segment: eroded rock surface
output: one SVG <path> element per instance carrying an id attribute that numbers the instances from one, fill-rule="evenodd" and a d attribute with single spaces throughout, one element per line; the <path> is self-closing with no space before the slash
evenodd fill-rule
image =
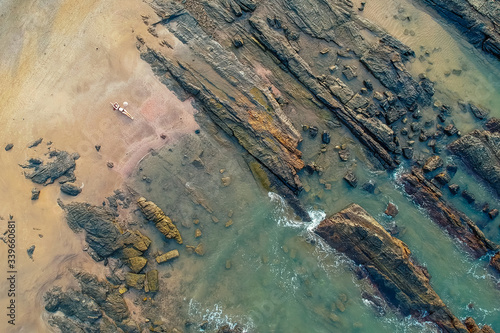
<path id="1" fill-rule="evenodd" d="M 442 16 L 453 24 L 464 34 L 468 41 L 477 47 L 495 56 L 500 59 L 500 5 L 498 1 L 480 0 L 421 0 L 422 2 L 430 5 Z"/>
<path id="2" fill-rule="evenodd" d="M 498 252 L 498 246 L 486 238 L 482 231 L 476 225 L 476 224 L 463 213 L 454 208 L 442 198 L 442 193 L 440 189 L 424 177 L 423 173 L 418 169 L 414 168 L 411 173 L 403 174 L 400 179 L 406 192 L 413 198 L 414 202 L 426 210 L 432 220 L 446 230 L 453 237 L 461 242 L 478 258 L 490 252 Z"/>
<path id="3" fill-rule="evenodd" d="M 137 202 L 142 212 L 148 220 L 154 223 L 156 227 L 166 238 L 171 239 L 175 239 L 179 244 L 183 244 L 182 238 L 179 231 L 175 225 L 171 220 L 157 205 L 150 201 L 147 201 L 144 197 L 140 197 Z"/>
<path id="4" fill-rule="evenodd" d="M 370 278 L 389 302 L 395 307 L 399 309 L 403 315 L 414 315 L 419 317 L 424 313 L 428 313 L 424 320 L 431 320 L 446 332 L 455 332 L 468 333 L 467 328 L 450 311 L 431 287 L 427 271 L 413 262 L 410 251 L 406 244 L 391 235 L 361 207 L 356 204 L 352 204 L 345 209 L 322 221 L 315 231 L 321 237 L 331 246 L 366 268 Z"/>
<path id="5" fill-rule="evenodd" d="M 493 133 L 489 131 L 475 130 L 451 143 L 448 147 L 453 153 L 457 155 L 478 175 L 483 179 L 500 195 L 500 133 Z"/>

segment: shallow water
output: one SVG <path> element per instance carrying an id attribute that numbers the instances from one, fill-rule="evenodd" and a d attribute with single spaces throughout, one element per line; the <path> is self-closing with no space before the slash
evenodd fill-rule
<path id="1" fill-rule="evenodd" d="M 374 292 L 366 281 L 357 279 L 354 263 L 324 245 L 311 231 L 320 220 L 354 202 L 359 203 L 387 229 L 399 228 L 397 237 L 407 243 L 417 261 L 429 269 L 432 286 L 456 316 L 462 319 L 471 315 L 479 324 L 489 324 L 494 330 L 500 331 L 500 293 L 497 280 L 487 269 L 488 257 L 477 260 L 470 256 L 405 196 L 396 179 L 408 166 L 402 166 L 392 174 L 382 171 L 369 171 L 359 144 L 345 129 L 338 129 L 332 133 L 332 142 L 346 144 L 351 153 L 350 162 L 340 162 L 332 144 L 321 154 L 317 143 L 306 137 L 300 147 L 307 161 L 319 159 L 326 167 L 321 176 L 300 174 L 305 190 L 300 196 L 314 222 L 304 223 L 296 220 L 291 210 L 278 195 L 266 192 L 253 178 L 239 150 L 220 133 L 211 138 L 217 130 L 210 126 L 204 126 L 200 135 L 187 135 L 176 145 L 163 148 L 142 162 L 133 185 L 139 192 L 160 205 L 178 223 L 186 245 L 203 244 L 206 254 L 201 257 L 178 245 L 161 245 L 163 251 L 178 247 L 182 256 L 176 264 L 184 279 L 181 292 L 185 296 L 187 331 L 201 331 L 199 325 L 206 320 L 209 332 L 226 323 L 243 325 L 249 332 L 437 332 L 433 324 L 420 322 L 414 318 L 402 318 L 385 305 L 378 307 L 362 296 Z M 492 116 L 500 116 L 500 79 L 498 61 L 490 59 L 469 45 L 456 39 L 456 33 L 427 14 L 416 9 L 412 2 L 371 0 L 362 14 L 381 26 L 416 50 L 417 58 L 408 68 L 415 75 L 424 72 L 436 83 L 437 99 L 454 107 L 453 121 L 463 133 L 481 126 L 471 116 L 459 110 L 456 101 L 460 99 L 490 108 Z M 454 198 L 444 191 L 447 198 L 457 207 L 471 216 L 492 241 L 500 243 L 498 221 L 491 222 L 483 213 L 467 205 L 462 198 Z M 452 181 L 472 190 L 479 202 L 488 201 L 496 208 L 498 201 L 491 191 L 461 168 Z M 360 185 L 371 179 L 378 185 L 375 194 L 347 187 L 342 178 L 346 170 L 355 164 Z M 383 213 L 388 202 L 396 203 L 400 213 L 393 219 Z M 204 168 L 198 168 L 191 163 L 197 157 L 206 162 Z M 232 183 L 226 188 L 220 180 L 228 175 Z M 194 237 L 196 227 L 203 231 L 200 239 Z M 449 162 L 462 163 L 449 156 Z M 143 177 L 150 177 L 151 183 L 144 182 Z M 410 16 L 410 21 L 400 18 Z M 231 219 L 232 225 L 224 226 Z"/>

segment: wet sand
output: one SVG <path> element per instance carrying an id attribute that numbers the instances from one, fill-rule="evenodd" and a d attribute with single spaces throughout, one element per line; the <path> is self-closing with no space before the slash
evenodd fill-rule
<path id="1" fill-rule="evenodd" d="M 98 204 L 115 189 L 119 188 L 145 154 L 158 147 L 198 128 L 193 116 L 195 111 L 189 101 L 181 102 L 162 84 L 158 81 L 147 64 L 140 59 L 136 46 L 136 35 L 149 35 L 140 15 L 156 16 L 145 2 L 133 0 L 93 1 L 64 0 L 57 2 L 7 0 L 0 3 L 0 64 L 0 99 L 2 103 L 0 110 L 0 164 L 2 172 L 0 176 L 0 217 L 0 233 L 6 231 L 9 213 L 16 219 L 17 310 L 16 327 L 9 326 L 2 311 L 1 332 L 50 332 L 50 328 L 43 320 L 43 293 L 55 284 L 64 285 L 70 283 L 67 267 L 82 268 L 103 276 L 102 265 L 96 263 L 82 250 L 84 246 L 83 235 L 75 235 L 65 223 L 62 211 L 56 203 L 57 197 L 66 202 L 74 200 Z M 26 180 L 19 165 L 31 157 L 42 157 L 50 148 L 80 153 L 76 169 L 77 185 L 84 185 L 83 192 L 75 199 L 60 193 L 57 183 L 44 187 Z M 126 100 L 129 104 L 128 110 L 136 118 L 132 121 L 111 109 L 109 102 L 121 102 Z M 6 279 L 7 263 L 6 246 L 0 242 L 0 275 L 2 280 Z M 0 303 L 3 307 L 9 300 L 6 286 L 3 282 L 0 286 Z M 40 200 L 30 201 L 31 189 L 36 186 L 41 189 Z M 28 149 L 27 145 L 41 136 L 44 140 L 38 147 Z M 26 250 L 35 244 L 34 261 L 29 260 Z M 14 148 L 7 152 L 3 149 L 9 143 L 14 143 Z M 108 160 L 116 165 L 111 169 L 106 166 Z M 101 145 L 100 153 L 95 150 L 94 145 Z"/>

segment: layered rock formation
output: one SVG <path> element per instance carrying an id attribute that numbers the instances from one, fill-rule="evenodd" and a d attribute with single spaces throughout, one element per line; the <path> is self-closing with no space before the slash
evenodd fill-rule
<path id="1" fill-rule="evenodd" d="M 500 133 L 487 131 L 475 130 L 448 145 L 449 150 L 453 153 L 457 155 L 478 175 L 496 191 L 500 196 Z M 493 127 L 493 122 L 489 122 L 489 127 Z"/>
<path id="2" fill-rule="evenodd" d="M 454 208 L 443 199 L 441 190 L 430 181 L 425 178 L 422 172 L 418 169 L 414 168 L 411 173 L 404 174 L 399 178 L 406 192 L 413 198 L 414 202 L 426 210 L 432 220 L 443 228 L 453 237 L 463 243 L 474 256 L 479 258 L 490 252 L 495 252 L 500 248 L 495 244 L 486 238 L 482 231 L 476 225 L 476 224 L 463 213 Z M 497 267 L 491 266 L 497 269 Z"/>
<path id="3" fill-rule="evenodd" d="M 74 173 L 76 165 L 75 160 L 79 159 L 79 154 L 76 153 L 70 154 L 65 151 L 52 150 L 49 154 L 50 161 L 46 164 L 41 160 L 37 159 L 30 159 L 28 164 L 21 166 L 24 168 L 30 168 L 34 170 L 31 172 L 25 173 L 26 178 L 30 179 L 35 183 L 47 185 L 53 183 L 57 178 L 63 177 L 60 181 L 61 184 L 69 181 L 73 181 L 76 179 Z"/>
<path id="4" fill-rule="evenodd" d="M 58 327 L 62 332 L 84 332 L 88 333 L 107 332 L 140 332 L 139 326 L 130 317 L 130 313 L 127 305 L 117 288 L 106 281 L 100 281 L 93 275 L 83 272 L 76 272 L 74 275 L 80 285 L 80 290 L 74 289 L 69 289 L 65 291 L 56 286 L 45 294 L 45 309 L 49 312 L 54 314 L 50 317 L 49 322 L 52 326 Z M 60 311 L 64 316 L 59 315 Z"/>
<path id="5" fill-rule="evenodd" d="M 500 4 L 495 1 L 481 0 L 477 1 L 469 0 L 420 0 L 433 8 L 442 16 L 457 27 L 465 36 L 469 42 L 486 52 L 500 59 Z"/>
<path id="6" fill-rule="evenodd" d="M 444 332 L 468 332 L 465 326 L 450 311 L 431 287 L 427 271 L 413 262 L 409 248 L 400 240 L 391 236 L 384 228 L 359 205 L 353 204 L 343 210 L 322 221 L 315 231 L 321 237 L 332 247 L 345 254 L 357 264 L 364 266 L 370 278 L 391 305 L 399 309 L 403 315 L 414 315 L 419 318 L 423 312 L 427 314 L 423 319 L 434 321 Z"/>
<path id="7" fill-rule="evenodd" d="M 175 239 L 178 244 L 183 244 L 182 238 L 177 228 L 170 219 L 157 205 L 150 201 L 148 201 L 142 197 L 138 199 L 137 203 L 142 212 L 148 220 L 154 223 L 156 227 L 166 238 L 171 239 Z"/>

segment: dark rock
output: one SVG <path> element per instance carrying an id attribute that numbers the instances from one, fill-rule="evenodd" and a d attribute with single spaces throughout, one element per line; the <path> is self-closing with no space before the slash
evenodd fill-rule
<path id="1" fill-rule="evenodd" d="M 462 137 L 448 145 L 449 150 L 460 157 L 470 169 L 471 169 L 490 185 L 500 195 L 500 134 L 483 131 L 475 130 L 470 133 Z"/>
<path id="2" fill-rule="evenodd" d="M 443 166 L 443 161 L 440 156 L 436 155 L 433 155 L 426 160 L 424 165 L 422 169 L 423 169 L 424 172 L 431 172 Z"/>
<path id="3" fill-rule="evenodd" d="M 498 209 L 493 209 L 489 211 L 488 214 L 490 218 L 490 219 L 494 219 L 498 216 L 499 212 Z"/>
<path id="4" fill-rule="evenodd" d="M 484 51 L 500 59 L 500 33 L 498 29 L 500 25 L 500 21 L 498 13 L 498 5 L 494 2 L 486 2 L 479 5 L 473 1 L 453 0 L 421 0 L 425 3 L 433 7 L 437 12 L 460 30 L 469 42 Z"/>
<path id="5" fill-rule="evenodd" d="M 451 176 L 449 177 L 453 177 L 456 173 L 458 169 L 458 166 L 454 164 L 450 164 L 446 166 L 446 169 L 448 173 Z"/>
<path id="6" fill-rule="evenodd" d="M 121 322 L 129 317 L 129 311 L 126 303 L 122 296 L 119 294 L 118 290 L 115 289 L 107 295 L 106 300 L 101 304 L 102 309 L 106 314 L 109 317 L 117 322 Z"/>
<path id="7" fill-rule="evenodd" d="M 29 257 L 29 258 L 33 260 L 33 254 L 35 249 L 35 245 L 32 245 L 27 251 L 27 253 Z"/>
<path id="8" fill-rule="evenodd" d="M 330 135 L 328 132 L 324 131 L 322 134 L 322 142 L 325 144 L 329 144 L 331 140 Z"/>
<path id="9" fill-rule="evenodd" d="M 493 250 L 497 250 L 498 246 L 486 238 L 481 230 L 476 225 L 476 224 L 463 213 L 457 210 L 444 200 L 441 192 L 438 188 L 425 178 L 422 172 L 414 167 L 411 173 L 405 174 L 401 176 L 400 180 L 404 186 L 406 193 L 410 195 L 415 203 L 419 205 L 428 212 L 430 219 L 445 229 L 453 237 L 460 241 L 465 246 L 478 258 Z"/>
<path id="10" fill-rule="evenodd" d="M 74 277 L 76 278 L 81 288 L 83 294 L 89 295 L 92 299 L 96 301 L 98 305 L 102 305 L 107 299 L 107 294 L 111 291 L 112 287 L 109 283 L 105 281 L 101 281 L 95 276 L 89 273 L 82 271 L 73 272 Z"/>
<path id="11" fill-rule="evenodd" d="M 68 195 L 75 196 L 76 196 L 82 192 L 82 189 L 74 184 L 70 183 L 63 183 L 60 188 L 61 192 L 62 192 Z"/>
<path id="12" fill-rule="evenodd" d="M 369 91 L 373 91 L 374 87 L 373 86 L 373 82 L 372 84 L 371 80 L 367 79 L 368 80 L 364 80 L 363 83 L 367 90 Z"/>
<path id="13" fill-rule="evenodd" d="M 390 304 L 396 308 L 404 315 L 414 315 L 420 318 L 425 312 L 424 320 L 429 320 L 434 322 L 446 332 L 455 332 L 468 333 L 465 327 L 460 322 L 448 309 L 430 285 L 428 275 L 425 269 L 415 264 L 414 260 L 409 257 L 411 253 L 408 247 L 398 239 L 393 237 L 360 206 L 353 204 L 345 209 L 322 221 L 315 231 L 321 237 L 332 247 L 345 254 L 357 264 L 365 267 L 370 278 Z"/>
<path id="14" fill-rule="evenodd" d="M 71 155 L 64 151 L 52 151 L 51 157 L 56 159 L 50 162 L 45 165 L 41 164 L 35 165 L 29 165 L 28 168 L 32 168 L 35 170 L 30 173 L 25 173 L 26 178 L 30 179 L 35 183 L 47 185 L 52 183 L 60 177 L 65 176 L 70 177 L 74 176 L 74 170 L 76 165 L 75 161 Z"/>
<path id="15" fill-rule="evenodd" d="M 114 163 L 109 161 L 107 163 L 107 167 L 109 168 L 113 168 L 114 167 Z"/>
<path id="16" fill-rule="evenodd" d="M 244 331 L 241 327 L 237 325 L 233 328 L 232 328 L 228 325 L 223 325 L 225 326 L 221 326 L 217 331 L 217 333 L 243 333 Z"/>
<path id="17" fill-rule="evenodd" d="M 354 188 L 357 187 L 358 180 L 353 171 L 350 170 L 345 174 L 343 178 L 350 186 Z"/>
<path id="18" fill-rule="evenodd" d="M 314 126 L 310 126 L 308 132 L 309 130 L 309 135 L 311 138 L 315 138 L 317 136 L 318 132 L 318 128 Z"/>
<path id="19" fill-rule="evenodd" d="M 491 118 L 484 126 L 486 130 L 492 133 L 500 133 L 500 119 L 498 118 Z"/>
<path id="20" fill-rule="evenodd" d="M 30 144 L 29 143 L 28 148 L 32 148 L 38 146 L 43 140 L 43 138 L 40 138 L 34 141 Z"/>
<path id="21" fill-rule="evenodd" d="M 7 144 L 5 147 L 5 151 L 9 151 L 10 150 L 15 146 L 11 143 Z"/>
<path id="22" fill-rule="evenodd" d="M 117 250 L 123 247 L 123 240 L 121 230 L 117 224 L 114 212 L 107 208 L 103 207 L 93 206 L 86 203 L 71 203 L 64 205 L 59 200 L 59 205 L 63 208 L 66 214 L 66 219 L 69 226 L 76 232 L 82 229 L 86 231 L 85 239 L 89 245 L 96 253 L 99 257 L 108 257 Z"/>
<path id="23" fill-rule="evenodd" d="M 389 216 L 393 217 L 394 218 L 399 212 L 397 206 L 392 203 L 389 202 L 389 203 L 384 213 Z"/>
<path id="24" fill-rule="evenodd" d="M 463 190 L 461 194 L 461 195 L 467 202 L 467 203 L 471 204 L 475 202 L 476 200 L 474 195 L 468 191 L 467 190 Z"/>
<path id="25" fill-rule="evenodd" d="M 61 311 L 68 317 L 73 317 L 85 323 L 93 323 L 97 321 L 103 316 L 99 306 L 97 304 L 91 297 L 75 290 L 71 290 L 64 292 L 59 288 L 55 287 L 46 293 L 44 298 L 46 303 L 45 308 L 47 311 L 52 312 Z"/>
<path id="26" fill-rule="evenodd" d="M 31 192 L 32 193 L 31 196 L 31 200 L 37 200 L 39 199 L 40 191 L 39 189 L 35 188 L 33 188 Z"/>
<path id="27" fill-rule="evenodd" d="M 240 37 L 242 36 L 234 36 L 233 39 L 233 45 L 237 48 L 242 47 L 244 44 L 244 42 L 242 38 Z"/>
<path id="28" fill-rule="evenodd" d="M 52 326 L 57 327 L 62 331 L 60 332 L 83 333 L 92 332 L 90 325 L 87 325 L 79 323 L 78 324 L 74 321 L 65 317 L 65 316 L 54 315 L 49 318 L 48 323 Z"/>
<path id="29" fill-rule="evenodd" d="M 375 192 L 376 184 L 372 181 L 371 180 L 362 185 L 362 189 L 367 192 L 373 194 Z"/>
<path id="30" fill-rule="evenodd" d="M 490 111 L 479 107 L 471 103 L 468 103 L 467 108 L 476 118 L 481 120 L 486 119 Z"/>
<path id="31" fill-rule="evenodd" d="M 97 152 L 99 152 L 101 148 L 101 145 L 95 145 L 95 148 Z"/>
<path id="32" fill-rule="evenodd" d="M 33 167 L 35 167 L 42 164 L 44 162 L 41 159 L 37 158 L 30 158 L 28 161 L 29 164 Z"/>
<path id="33" fill-rule="evenodd" d="M 402 149 L 403 155 L 406 159 L 412 159 L 413 157 L 414 151 L 413 153 L 413 148 L 411 147 L 405 147 Z"/>
<path id="34" fill-rule="evenodd" d="M 454 195 L 456 195 L 460 190 L 460 189 L 459 185 L 455 184 L 450 184 L 448 188 L 449 188 L 450 192 Z"/>
<path id="35" fill-rule="evenodd" d="M 452 124 L 450 124 L 443 128 L 444 133 L 449 136 L 452 136 L 458 133 L 458 129 Z"/>
<path id="36" fill-rule="evenodd" d="M 500 252 L 497 252 L 490 260 L 490 265 L 498 271 L 500 272 Z"/>
<path id="37" fill-rule="evenodd" d="M 438 174 L 433 178 L 438 182 L 436 183 L 438 183 L 443 186 L 450 182 L 451 178 L 447 172 L 442 172 Z"/>

